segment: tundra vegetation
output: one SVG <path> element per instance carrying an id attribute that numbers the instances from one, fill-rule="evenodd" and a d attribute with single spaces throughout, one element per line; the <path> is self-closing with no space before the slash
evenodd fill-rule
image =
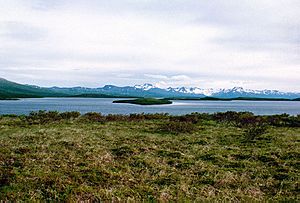
<path id="1" fill-rule="evenodd" d="M 300 156 L 300 116 L 291 116 L 286 114 L 270 116 L 256 116 L 248 112 L 232 112 L 209 114 L 201 114 L 197 113 L 181 116 L 174 116 L 163 114 L 103 115 L 99 113 L 89 113 L 82 115 L 77 112 L 54 112 L 38 111 L 26 116 L 6 115 L 0 116 L 0 200 L 7 201 L 139 201 L 238 201 L 246 202 L 261 201 L 277 201 L 298 202 L 300 197 L 300 180 L 299 176 Z"/>

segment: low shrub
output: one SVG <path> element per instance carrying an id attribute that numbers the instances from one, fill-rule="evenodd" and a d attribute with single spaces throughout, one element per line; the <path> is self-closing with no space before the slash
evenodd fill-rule
<path id="1" fill-rule="evenodd" d="M 73 119 L 78 118 L 81 114 L 80 113 L 76 111 L 71 111 L 73 112 L 64 112 L 60 114 L 61 118 L 64 119 Z"/>
<path id="2" fill-rule="evenodd" d="M 216 113 L 212 115 L 213 120 L 220 122 L 231 124 L 239 127 L 248 126 L 246 125 L 252 124 L 257 122 L 257 118 L 253 113 L 249 112 L 240 112 L 229 111 L 225 112 L 222 112 Z"/>
<path id="3" fill-rule="evenodd" d="M 198 123 L 200 119 L 199 118 L 197 114 L 186 114 L 188 115 L 179 116 L 175 116 L 171 117 L 171 119 L 169 120 L 176 122 L 189 122 L 194 124 Z"/>
<path id="4" fill-rule="evenodd" d="M 3 115 L 0 115 L 0 119 L 5 118 L 16 118 L 20 117 L 20 116 L 13 114 L 7 114 Z"/>
<path id="5" fill-rule="evenodd" d="M 62 118 L 59 112 L 55 111 L 41 111 L 41 110 L 36 112 L 32 112 L 26 117 L 26 121 L 30 124 L 43 124 L 51 122 L 59 121 L 63 119 Z"/>
<path id="6" fill-rule="evenodd" d="M 141 114 L 130 114 L 128 118 L 129 120 L 136 121 L 147 120 L 162 119 L 160 120 L 168 119 L 170 117 L 169 114 L 165 113 L 161 113 L 149 114 L 139 113 Z"/>
<path id="7" fill-rule="evenodd" d="M 300 127 L 300 115 L 295 116 L 291 116 L 287 114 L 282 114 L 280 115 L 272 115 L 267 117 L 267 120 L 270 125 L 278 127 Z"/>
<path id="8" fill-rule="evenodd" d="M 184 123 L 190 123 L 195 124 L 200 122 L 210 121 L 222 123 L 245 129 L 260 125 L 266 125 L 278 127 L 300 127 L 300 115 L 295 116 L 291 116 L 287 114 L 262 116 L 257 116 L 250 112 L 235 112 L 231 111 L 225 112 L 221 112 L 212 114 L 204 113 L 193 113 L 185 115 L 175 116 L 165 113 L 145 114 L 143 113 L 126 115 L 122 114 L 114 114 L 102 115 L 101 113 L 93 112 L 87 113 L 81 116 L 79 112 L 74 111 L 72 112 L 66 112 L 60 113 L 56 111 L 39 111 L 35 112 L 31 112 L 28 116 L 24 115 L 0 115 L 0 119 L 2 120 L 5 118 L 12 118 L 19 119 L 25 124 L 41 124 L 63 120 L 68 120 L 75 119 L 81 117 L 82 120 L 94 122 L 109 122 L 122 121 L 127 122 L 134 121 L 153 120 L 157 120 Z M 191 125 L 189 124 L 181 124 L 184 125 Z M 175 125 L 174 123 L 169 125 Z"/>
<path id="9" fill-rule="evenodd" d="M 248 128 L 246 127 L 251 126 L 258 125 L 260 122 L 261 124 L 261 118 L 253 115 L 251 114 L 242 114 L 240 115 L 239 116 L 235 121 L 235 126 L 237 127 L 244 128 Z"/>
<path id="10" fill-rule="evenodd" d="M 185 133 L 192 133 L 196 131 L 196 128 L 194 124 L 190 122 L 181 122 L 171 121 L 161 125 L 159 129 L 160 131 L 174 134 Z"/>
<path id="11" fill-rule="evenodd" d="M 155 119 L 159 120 L 158 119 L 164 120 L 169 119 L 170 115 L 167 113 L 156 113 L 152 114 L 144 114 L 144 118 L 147 120 L 151 120 Z"/>
<path id="12" fill-rule="evenodd" d="M 59 121 L 64 120 L 76 119 L 77 118 L 80 116 L 80 113 L 75 111 L 71 112 L 66 112 L 60 113 L 57 111 L 41 111 L 41 110 L 36 112 L 32 112 L 27 116 L 19 116 L 21 119 L 30 124 L 42 124 Z"/>
<path id="13" fill-rule="evenodd" d="M 105 117 L 100 113 L 94 112 L 91 112 L 84 114 L 82 117 L 83 120 L 93 122 L 101 122 L 101 123 L 105 122 Z"/>
<path id="14" fill-rule="evenodd" d="M 108 121 L 130 121 L 129 117 L 128 115 L 118 114 L 109 114 L 105 116 L 105 120 Z"/>
<path id="15" fill-rule="evenodd" d="M 267 126 L 262 124 L 253 124 L 255 125 L 251 125 L 247 126 L 245 130 L 244 131 L 244 135 L 246 140 L 248 141 L 252 141 L 259 137 L 260 136 L 266 133 L 267 133 Z"/>

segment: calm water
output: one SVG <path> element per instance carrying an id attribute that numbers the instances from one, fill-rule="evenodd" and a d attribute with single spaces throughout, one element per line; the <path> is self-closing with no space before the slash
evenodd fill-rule
<path id="1" fill-rule="evenodd" d="M 112 101 L 117 99 L 105 98 L 35 98 L 33 99 L 23 99 L 15 101 L 0 101 L 0 114 L 27 114 L 33 111 L 43 110 L 70 111 L 78 111 L 82 113 L 91 112 L 100 112 L 104 114 L 119 114 L 142 113 L 142 112 L 149 113 L 185 114 L 195 112 L 204 112 L 209 113 L 231 111 L 249 111 L 259 115 L 266 115 L 287 113 L 293 115 L 300 114 L 300 102 L 284 101 L 174 101 L 173 104 L 169 105 L 142 106 L 130 104 L 120 104 L 112 103 Z"/>

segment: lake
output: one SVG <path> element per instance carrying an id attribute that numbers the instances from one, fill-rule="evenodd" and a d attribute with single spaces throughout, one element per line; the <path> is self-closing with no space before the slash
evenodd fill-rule
<path id="1" fill-rule="evenodd" d="M 258 115 L 267 115 L 287 113 L 288 114 L 295 115 L 300 114 L 300 102 L 294 101 L 173 101 L 174 104 L 166 105 L 143 106 L 131 104 L 124 104 L 112 103 L 112 101 L 117 100 L 114 98 L 32 98 L 28 99 L 22 99 L 14 101 L 10 100 L 4 100 L 0 101 L 0 114 L 18 114 L 18 115 L 31 113 L 31 111 L 46 110 L 58 111 L 62 112 L 67 111 L 78 111 L 82 113 L 91 112 L 100 112 L 104 114 L 115 114 L 146 113 L 168 113 L 174 115 L 186 114 L 194 112 L 200 112 L 209 113 L 231 111 L 248 111 Z"/>

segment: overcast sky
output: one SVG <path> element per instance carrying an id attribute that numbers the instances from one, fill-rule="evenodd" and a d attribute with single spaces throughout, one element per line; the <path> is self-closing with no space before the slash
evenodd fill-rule
<path id="1" fill-rule="evenodd" d="M 98 87 L 106 84 L 125 85 L 152 83 L 162 87 L 173 86 L 195 86 L 205 88 L 227 88 L 238 86 L 255 89 L 275 89 L 287 91 L 300 91 L 300 0 L 158 0 L 0 0 L 0 77 L 19 82 L 44 86 L 81 86 Z"/>

